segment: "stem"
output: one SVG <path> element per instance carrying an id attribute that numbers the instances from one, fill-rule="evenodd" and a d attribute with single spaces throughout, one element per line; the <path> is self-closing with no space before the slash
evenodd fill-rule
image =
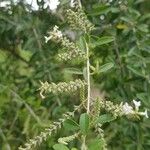
<path id="1" fill-rule="evenodd" d="M 81 150 L 87 150 L 86 141 L 86 136 L 82 136 L 82 141 Z"/>
<path id="2" fill-rule="evenodd" d="M 86 43 L 86 49 L 87 63 L 86 61 L 87 65 L 87 83 L 88 87 L 87 100 L 87 111 L 88 115 L 90 111 L 90 91 L 91 93 L 90 89 L 91 91 L 90 86 L 90 69 L 89 56 L 89 48 L 87 42 Z"/>
<path id="3" fill-rule="evenodd" d="M 89 55 L 89 48 L 87 43 L 85 39 L 86 49 L 86 54 L 87 60 L 86 64 L 87 66 L 87 81 L 88 89 L 87 93 L 88 91 L 87 96 L 87 114 L 91 113 L 90 112 L 90 93 L 91 93 L 90 89 L 91 91 L 90 86 L 90 68 Z M 79 7 L 82 8 L 81 0 L 78 0 Z"/>

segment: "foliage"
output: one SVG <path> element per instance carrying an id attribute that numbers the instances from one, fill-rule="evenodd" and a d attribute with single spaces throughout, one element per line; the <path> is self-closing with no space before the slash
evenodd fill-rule
<path id="1" fill-rule="evenodd" d="M 49 12 L 49 9 L 43 9 L 44 1 L 37 1 L 40 7 L 39 11 L 33 11 L 30 6 L 21 1 L 16 4 L 12 4 L 7 8 L 0 7 L 0 77 L 0 145 L 2 150 L 9 149 L 15 150 L 26 141 L 39 135 L 44 129 L 49 127 L 51 123 L 60 118 L 62 114 L 73 110 L 74 106 L 79 104 L 79 96 L 73 93 L 71 96 L 63 94 L 56 94 L 49 93 L 45 100 L 41 100 L 39 92 L 37 90 L 40 86 L 40 80 L 59 83 L 57 82 L 64 81 L 69 82 L 77 78 L 86 77 L 86 68 L 84 68 L 80 60 L 74 60 L 70 62 L 60 63 L 57 58 L 57 54 L 62 48 L 53 42 L 45 43 L 44 37 L 48 29 L 58 25 L 65 34 L 72 38 L 72 41 L 76 43 L 83 50 L 86 46 L 84 41 L 84 37 L 77 32 L 73 33 L 66 23 L 64 10 L 68 9 L 68 3 L 70 2 L 65 0 L 61 2 L 61 6 L 56 13 Z M 82 2 L 83 8 L 87 15 L 89 20 L 94 24 L 96 29 L 90 35 L 90 37 L 85 37 L 91 44 L 89 44 L 90 52 L 90 64 L 92 86 L 94 90 L 99 92 L 92 92 L 92 96 L 96 97 L 108 99 L 115 103 L 128 102 L 133 99 L 139 99 L 145 108 L 150 109 L 150 73 L 149 28 L 148 24 L 150 24 L 149 20 L 150 16 L 149 12 L 148 0 L 142 0 L 136 1 L 132 0 L 124 1 L 110 1 L 109 3 L 103 0 L 88 0 Z M 103 125 L 105 139 L 109 149 L 113 150 L 128 149 L 148 150 L 150 145 L 150 137 L 149 133 L 150 129 L 150 120 L 142 118 L 140 121 L 132 121 L 125 118 L 114 120 L 112 115 L 106 115 L 104 110 L 101 110 L 105 113 L 98 117 L 97 121 Z M 103 131 L 99 130 L 101 136 L 101 140 L 97 139 L 92 140 L 93 132 L 88 131 L 88 123 L 90 118 L 85 114 L 80 115 L 79 111 L 73 120 L 69 119 L 63 123 L 64 129 L 60 129 L 58 133 L 48 138 L 46 142 L 43 142 L 39 149 L 59 149 L 60 147 L 56 140 L 62 137 L 73 135 L 72 130 L 76 132 L 79 128 L 85 134 L 87 131 L 89 139 L 88 144 L 89 149 L 92 150 L 93 146 L 97 147 L 105 144 L 103 137 Z M 71 142 L 68 147 L 77 147 L 82 143 Z M 83 145 L 84 136 L 81 140 Z M 64 149 L 69 149 L 63 145 Z M 93 112 L 94 116 L 97 113 Z M 70 130 L 71 126 L 74 129 Z M 67 123 L 68 127 L 65 127 Z"/>

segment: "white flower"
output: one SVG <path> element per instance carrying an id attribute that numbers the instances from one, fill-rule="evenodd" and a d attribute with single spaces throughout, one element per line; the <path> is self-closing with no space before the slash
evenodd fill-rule
<path id="1" fill-rule="evenodd" d="M 49 10 L 56 11 L 57 8 L 60 3 L 59 0 L 46 0 L 44 5 L 44 9 L 45 8 L 49 7 L 51 9 Z"/>
<path id="2" fill-rule="evenodd" d="M 122 107 L 123 107 L 123 113 L 127 115 L 133 113 L 134 112 L 132 107 L 126 102 Z"/>
<path id="3" fill-rule="evenodd" d="M 74 0 L 71 0 L 70 4 L 70 8 L 71 6 L 72 8 L 75 7 L 75 3 Z"/>
<path id="4" fill-rule="evenodd" d="M 139 101 L 133 100 L 133 102 L 135 106 L 135 110 L 138 111 L 140 106 L 141 106 L 141 101 Z"/>
<path id="5" fill-rule="evenodd" d="M 11 3 L 8 1 L 2 1 L 4 2 L 0 2 L 0 7 L 6 7 L 10 5 Z"/>
<path id="6" fill-rule="evenodd" d="M 102 14 L 100 17 L 100 20 L 104 20 L 105 18 L 104 14 L 103 16 Z"/>
<path id="7" fill-rule="evenodd" d="M 53 29 L 55 32 L 58 31 L 59 28 L 56 24 Z"/>
<path id="8" fill-rule="evenodd" d="M 51 36 L 47 37 L 48 36 L 44 36 L 45 40 L 45 44 L 46 43 L 51 39 Z"/>
<path id="9" fill-rule="evenodd" d="M 58 26 L 55 25 L 53 29 L 53 34 L 55 34 L 55 36 L 59 37 L 57 38 L 62 38 L 62 36 L 63 36 L 61 31 L 60 31 Z"/>
<path id="10" fill-rule="evenodd" d="M 62 32 L 60 31 L 58 26 L 55 25 L 53 29 L 54 30 L 49 32 L 49 36 L 44 36 L 46 44 L 49 40 L 53 39 L 53 40 L 57 39 L 61 39 L 63 36 Z"/>
<path id="11" fill-rule="evenodd" d="M 62 36 L 62 32 L 60 30 L 59 32 L 59 27 L 55 25 L 53 29 L 53 31 L 57 33 L 59 38 L 60 37 Z"/>
<path id="12" fill-rule="evenodd" d="M 146 108 L 145 112 L 139 112 L 139 114 L 146 117 L 147 118 L 149 118 L 147 109 Z"/>

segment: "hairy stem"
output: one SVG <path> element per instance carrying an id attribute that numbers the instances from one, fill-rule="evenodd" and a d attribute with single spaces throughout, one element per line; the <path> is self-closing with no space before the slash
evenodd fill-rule
<path id="1" fill-rule="evenodd" d="M 90 112 L 90 95 L 91 91 L 90 84 L 90 68 L 89 55 L 89 48 L 87 43 L 85 39 L 86 49 L 86 55 L 87 59 L 86 63 L 87 73 L 87 87 L 88 85 L 87 94 L 87 114 L 91 113 Z M 82 8 L 81 0 L 78 0 L 79 7 Z"/>
<path id="2" fill-rule="evenodd" d="M 87 83 L 88 89 L 87 93 L 88 91 L 87 96 L 87 112 L 89 115 L 90 109 L 90 91 L 91 93 L 90 89 L 91 91 L 90 86 L 90 68 L 89 55 L 89 48 L 87 42 L 86 44 L 86 48 L 87 62 L 86 61 L 87 69 Z"/>

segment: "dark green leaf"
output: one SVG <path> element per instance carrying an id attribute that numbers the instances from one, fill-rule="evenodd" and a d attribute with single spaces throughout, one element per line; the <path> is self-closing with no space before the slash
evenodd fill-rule
<path id="1" fill-rule="evenodd" d="M 98 46 L 99 46 L 110 43 L 110 42 L 114 41 L 114 37 L 110 36 L 105 36 L 100 38 L 99 38 L 95 41 L 91 42 L 93 43 L 89 45 L 93 48 L 94 48 Z"/>
<path id="2" fill-rule="evenodd" d="M 84 73 L 82 71 L 76 68 L 67 68 L 64 70 L 66 73 L 73 74 L 82 75 Z"/>
<path id="3" fill-rule="evenodd" d="M 73 131 L 79 129 L 79 125 L 73 120 L 71 119 L 69 119 L 65 121 L 63 125 L 66 130 L 70 130 Z"/>
<path id="4" fill-rule="evenodd" d="M 111 10 L 110 9 L 108 6 L 104 5 L 94 5 L 92 11 L 92 12 L 87 13 L 91 16 L 96 16 L 102 14 L 107 13 Z"/>
<path id="5" fill-rule="evenodd" d="M 53 147 L 54 150 L 70 150 L 67 148 L 68 147 L 62 144 L 55 144 Z"/>
<path id="6" fill-rule="evenodd" d="M 114 67 L 114 64 L 112 63 L 107 63 L 101 66 L 100 67 L 99 72 L 102 73 L 100 72 L 105 72 L 109 70 Z"/>
<path id="7" fill-rule="evenodd" d="M 109 122 L 110 122 L 116 119 L 115 117 L 109 114 L 105 114 L 98 117 L 100 118 L 97 119 L 97 123 L 103 124 Z"/>
<path id="8" fill-rule="evenodd" d="M 89 117 L 87 113 L 83 113 L 85 114 L 81 114 L 79 122 L 80 128 L 83 134 L 87 134 L 89 127 Z"/>
<path id="9" fill-rule="evenodd" d="M 130 66 L 127 66 L 128 69 L 132 72 L 138 76 L 145 77 L 141 72 L 141 71 L 134 68 Z"/>
<path id="10" fill-rule="evenodd" d="M 89 150 L 103 150 L 103 146 L 104 144 L 103 140 L 99 139 L 95 139 L 92 141 L 91 142 L 89 145 Z"/>

